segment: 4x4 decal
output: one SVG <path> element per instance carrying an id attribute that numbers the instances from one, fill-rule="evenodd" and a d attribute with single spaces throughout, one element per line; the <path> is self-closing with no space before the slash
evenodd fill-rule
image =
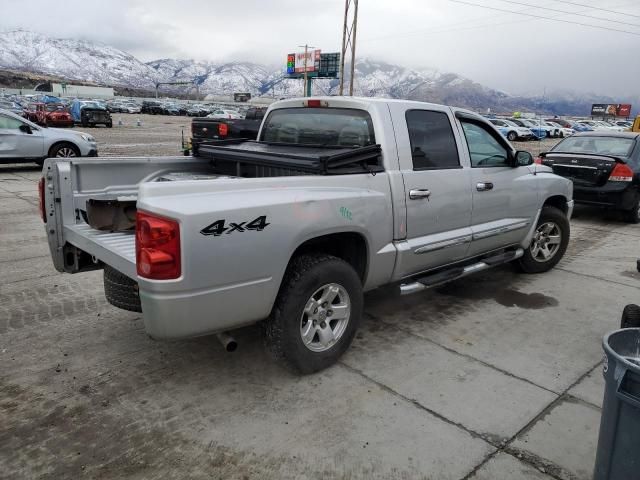
<path id="1" fill-rule="evenodd" d="M 267 221 L 267 216 L 261 216 L 249 222 L 231 222 L 225 227 L 226 221 L 225 219 L 218 220 L 201 230 L 200 233 L 206 236 L 210 235 L 217 236 L 224 234 L 230 234 L 234 232 L 243 232 L 250 230 L 261 231 L 269 225 L 270 225 Z"/>

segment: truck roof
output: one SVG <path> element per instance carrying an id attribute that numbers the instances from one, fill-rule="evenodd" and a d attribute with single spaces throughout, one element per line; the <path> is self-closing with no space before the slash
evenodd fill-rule
<path id="1" fill-rule="evenodd" d="M 270 105 L 269 109 L 300 107 L 304 106 L 303 102 L 310 100 L 319 100 L 327 103 L 329 107 L 343 104 L 362 108 L 371 105 L 376 105 L 398 103 L 412 105 L 417 108 L 440 107 L 446 107 L 455 112 L 462 112 L 482 118 L 480 115 L 473 111 L 451 106 L 411 100 L 395 99 L 371 97 L 327 96 L 315 96 L 313 97 L 301 97 L 277 101 Z"/>

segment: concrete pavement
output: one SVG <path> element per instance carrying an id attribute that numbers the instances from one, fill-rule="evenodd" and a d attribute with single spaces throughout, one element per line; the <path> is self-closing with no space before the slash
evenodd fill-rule
<path id="1" fill-rule="evenodd" d="M 640 229 L 598 211 L 579 209 L 572 223 L 572 239 L 565 259 L 550 273 L 528 277 L 504 267 L 433 290 L 402 298 L 389 288 L 366 294 L 366 315 L 353 346 L 338 365 L 314 376 L 297 377 L 280 368 L 264 353 L 257 327 L 238 331 L 239 350 L 227 355 L 213 337 L 166 343 L 148 339 L 139 315 L 114 308 L 104 301 L 101 271 L 75 275 L 59 275 L 52 267 L 37 206 L 37 168 L 26 166 L 0 166 L 0 421 L 0 478 L 69 478 L 372 479 L 590 479 L 593 467 L 602 399 L 601 340 L 603 333 L 617 328 L 623 305 L 640 300 L 635 262 L 639 254 Z"/>

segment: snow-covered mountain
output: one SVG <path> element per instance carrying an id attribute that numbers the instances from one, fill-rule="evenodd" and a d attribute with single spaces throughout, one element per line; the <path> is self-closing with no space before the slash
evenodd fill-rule
<path id="1" fill-rule="evenodd" d="M 32 31 L 15 30 L 0 33 L 0 69 L 48 74 L 72 80 L 108 85 L 152 90 L 157 82 L 194 82 L 201 93 L 229 96 L 236 92 L 249 92 L 253 95 L 264 95 L 277 98 L 302 95 L 301 81 L 284 78 L 284 66 L 274 66 L 245 62 L 219 63 L 189 60 L 161 59 L 145 63 L 123 51 L 108 45 L 78 40 L 52 38 Z M 577 97 L 566 94 L 544 98 L 515 96 L 481 85 L 454 73 L 446 73 L 430 69 L 413 69 L 365 58 L 356 62 L 354 87 L 356 95 L 422 100 L 465 107 L 477 110 L 507 111 L 532 109 L 560 113 L 587 114 L 590 100 L 583 96 Z M 319 80 L 314 82 L 314 94 L 338 94 L 338 80 Z M 589 96 L 596 103 L 613 102 L 607 97 Z M 189 86 L 165 87 L 183 92 L 194 89 Z"/>

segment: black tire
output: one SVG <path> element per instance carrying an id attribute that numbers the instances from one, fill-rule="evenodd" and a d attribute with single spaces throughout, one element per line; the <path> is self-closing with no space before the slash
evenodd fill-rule
<path id="1" fill-rule="evenodd" d="M 637 198 L 633 208 L 629 210 L 623 212 L 624 219 L 627 223 L 636 224 L 640 223 L 640 196 L 639 194 Z"/>
<path id="2" fill-rule="evenodd" d="M 512 131 L 507 133 L 507 138 L 509 141 L 513 141 L 517 140 L 518 137 L 516 132 Z"/>
<path id="3" fill-rule="evenodd" d="M 524 254 L 518 261 L 518 265 L 523 272 L 528 273 L 543 273 L 553 268 L 562 258 L 567 248 L 570 236 L 570 225 L 566 215 L 562 211 L 555 207 L 547 205 L 543 207 L 536 228 L 536 234 L 538 228 L 545 224 L 554 223 L 559 230 L 560 242 L 554 254 L 547 260 L 534 259 L 533 250 L 536 244 L 535 236 L 532 241 L 531 246 L 525 249 Z"/>
<path id="4" fill-rule="evenodd" d="M 67 142 L 63 142 L 53 145 L 49 151 L 48 158 L 57 157 L 60 152 L 64 149 L 71 149 L 75 155 L 75 157 L 80 157 L 80 152 L 76 146 L 71 143 Z M 61 156 L 73 157 L 73 155 L 63 155 Z"/>
<path id="5" fill-rule="evenodd" d="M 88 124 L 87 120 L 83 119 L 81 122 L 81 126 L 84 128 L 88 128 L 86 127 L 90 124 Z"/>
<path id="6" fill-rule="evenodd" d="M 109 122 L 105 124 L 107 128 L 112 128 L 113 124 L 111 120 L 110 122 Z"/>
<path id="7" fill-rule="evenodd" d="M 560 138 L 564 138 L 564 132 L 562 131 L 560 131 L 560 135 L 559 133 Z"/>
<path id="8" fill-rule="evenodd" d="M 137 282 L 109 266 L 105 265 L 103 272 L 104 286 L 105 297 L 110 304 L 121 309 L 137 312 L 142 312 Z"/>
<path id="9" fill-rule="evenodd" d="M 271 315 L 264 323 L 265 344 L 274 357 L 296 373 L 308 374 L 322 370 L 334 364 L 349 347 L 357 330 L 362 314 L 363 305 L 362 286 L 359 276 L 351 266 L 343 260 L 327 254 L 308 254 L 294 258 L 288 267 Z M 346 291 L 350 305 L 350 315 L 342 333 L 334 344 L 323 351 L 313 351 L 303 343 L 301 331 L 305 306 L 312 298 L 314 292 L 331 283 L 339 285 Z M 330 306 L 326 312 L 331 313 Z"/>
<path id="10" fill-rule="evenodd" d="M 629 304 L 624 307 L 622 315 L 621 320 L 620 328 L 640 328 L 640 306 L 633 304 Z"/>

